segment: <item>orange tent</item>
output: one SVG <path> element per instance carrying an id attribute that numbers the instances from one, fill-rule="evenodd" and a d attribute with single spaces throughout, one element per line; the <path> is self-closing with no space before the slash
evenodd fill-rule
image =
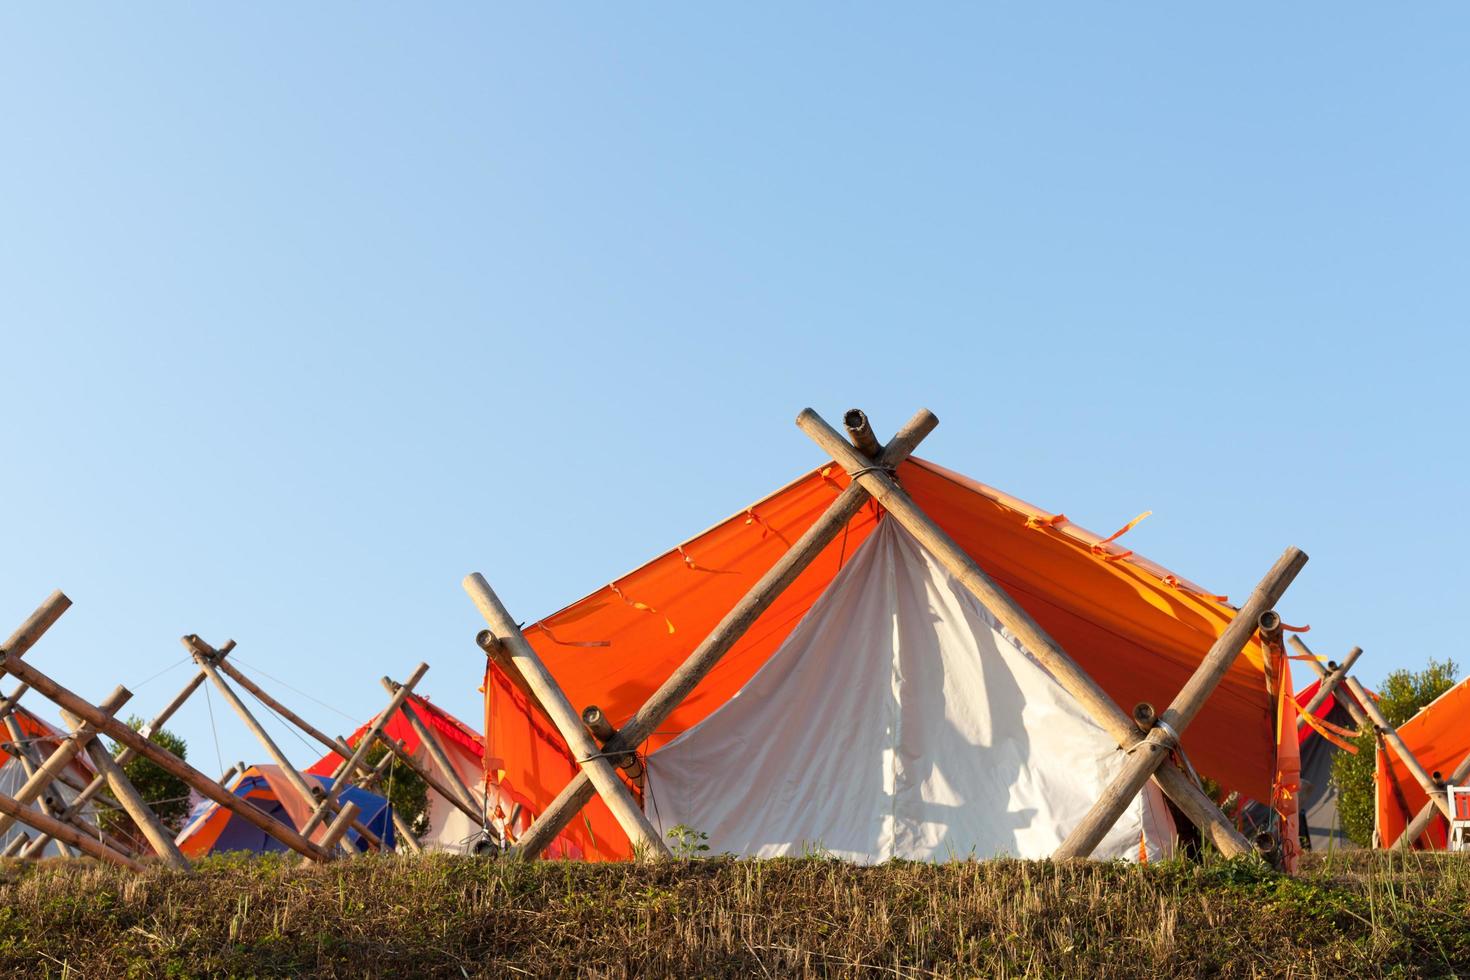
<path id="1" fill-rule="evenodd" d="M 1408 749 L 1428 773 L 1439 772 L 1446 780 L 1470 753 L 1470 679 L 1466 679 L 1442 695 L 1397 729 Z M 1377 830 L 1382 847 L 1391 846 L 1429 798 L 1397 755 L 1380 744 L 1376 760 Z M 1442 814 L 1437 813 L 1428 830 L 1414 845 L 1441 849 L 1446 845 L 1447 823 Z"/>
<path id="2" fill-rule="evenodd" d="M 897 476 L 914 500 L 1126 710 L 1144 700 L 1161 709 L 1173 699 L 1235 612 L 1223 599 L 1116 544 L 1053 514 L 916 457 L 898 467 Z M 616 726 L 624 723 L 848 484 L 846 473 L 834 464 L 807 474 L 744 510 L 525 630 L 525 635 L 577 708 L 596 703 Z M 1249 798 L 1272 799 L 1296 788 L 1279 767 L 1275 723 L 1278 706 L 1268 691 L 1263 652 L 1254 638 L 1183 737 L 1195 769 Z M 770 657 L 882 517 L 872 501 L 784 592 L 643 747 L 652 752 L 700 721 L 735 694 Z M 535 811 L 545 806 L 575 773 L 574 763 L 554 726 L 529 705 L 493 664 L 485 677 L 488 774 Z M 569 830 L 589 857 L 628 857 L 629 843 L 601 802 L 595 798 Z"/>

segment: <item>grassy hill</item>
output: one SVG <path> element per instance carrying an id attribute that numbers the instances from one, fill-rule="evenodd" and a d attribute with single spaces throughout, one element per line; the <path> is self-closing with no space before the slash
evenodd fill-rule
<path id="1" fill-rule="evenodd" d="M 652 867 L 555 863 L 520 865 L 456 858 L 367 858 L 304 870 L 285 860 L 211 859 L 190 876 L 158 870 L 139 876 L 83 862 L 0 865 L 0 970 L 7 975 L 90 977 L 211 975 L 372 977 L 553 975 L 642 976 L 884 975 L 895 976 L 1441 976 L 1470 972 L 1470 861 L 1455 856 L 1358 854 L 1315 860 L 1296 878 L 1275 874 L 1252 862 L 1168 863 L 1146 866 L 1004 861 L 862 868 L 819 859 L 738 862 L 718 859 Z"/>

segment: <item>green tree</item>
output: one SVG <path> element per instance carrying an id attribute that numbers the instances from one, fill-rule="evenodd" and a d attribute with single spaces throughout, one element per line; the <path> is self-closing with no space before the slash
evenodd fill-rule
<path id="1" fill-rule="evenodd" d="M 184 781 L 164 770 L 155 763 L 140 756 L 136 756 L 123 766 L 124 773 L 165 827 L 175 833 L 182 829 L 190 811 L 190 789 Z M 102 827 L 115 835 L 141 840 L 140 835 L 129 817 L 122 810 L 109 808 L 101 811 Z M 187 745 L 184 739 L 166 729 L 159 729 L 150 736 L 150 741 L 181 759 L 186 759 Z M 141 730 L 146 721 L 138 716 L 130 716 L 125 723 L 135 731 Z M 119 754 L 122 748 L 114 743 L 112 750 L 114 755 Z"/>
<path id="2" fill-rule="evenodd" d="M 373 787 L 373 792 L 386 796 L 395 811 L 413 831 L 416 837 L 422 837 L 431 830 L 428 809 L 428 786 L 418 774 L 400 760 L 395 759 L 379 783 Z M 370 765 L 376 765 L 389 750 L 379 741 L 369 751 L 365 761 Z"/>
<path id="3" fill-rule="evenodd" d="M 1375 767 L 1375 734 L 1370 728 L 1356 740 L 1357 754 L 1339 752 L 1334 759 L 1332 778 L 1339 793 L 1337 807 L 1343 830 L 1351 840 L 1365 847 L 1370 846 L 1376 819 L 1374 785 Z M 1396 727 L 1409 720 L 1423 707 L 1455 685 L 1458 666 L 1451 659 L 1442 662 L 1432 659 L 1422 671 L 1397 670 L 1390 673 L 1376 692 L 1379 696 L 1377 706 L 1389 723 Z"/>

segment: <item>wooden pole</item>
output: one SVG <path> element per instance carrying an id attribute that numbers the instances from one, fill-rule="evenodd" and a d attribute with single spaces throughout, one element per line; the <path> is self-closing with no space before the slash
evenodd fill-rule
<path id="1" fill-rule="evenodd" d="M 419 716 L 413 706 L 411 698 L 404 701 L 400 710 L 420 740 L 430 758 L 443 776 L 443 781 L 462 801 L 462 810 L 468 807 L 472 813 L 475 806 L 474 796 L 448 757 L 439 741 Z M 396 692 L 399 685 L 386 676 L 380 681 L 391 694 Z M 448 801 L 454 803 L 453 798 Z"/>
<path id="2" fill-rule="evenodd" d="M 890 473 L 880 468 L 863 469 L 864 461 L 815 412 L 808 408 L 798 416 L 797 425 L 850 473 L 858 472 L 857 482 L 935 556 L 1050 673 L 1083 708 L 1125 750 L 1143 741 L 1131 718 L 1087 675 L 1011 596 L 990 579 L 969 556 L 915 504 Z M 1207 796 L 1177 769 L 1171 766 L 1152 770 L 1164 791 L 1196 826 L 1207 834 L 1227 857 L 1250 852 L 1250 846 Z"/>
<path id="3" fill-rule="evenodd" d="M 652 859 L 671 857 L 667 847 L 598 745 L 583 726 L 579 715 L 484 578 L 478 573 L 471 573 L 462 583 L 493 631 L 506 646 L 512 660 L 536 693 L 583 771 L 587 774 L 637 851 Z"/>
<path id="4" fill-rule="evenodd" d="M 22 831 L 17 834 L 6 846 L 1 856 L 8 858 L 16 857 L 20 850 L 26 846 L 32 839 L 28 833 Z"/>
<path id="5" fill-rule="evenodd" d="M 23 656 L 60 617 L 71 606 L 71 600 L 58 590 L 50 595 L 5 642 L 0 650 L 4 655 L 15 658 Z"/>
<path id="6" fill-rule="evenodd" d="M 204 672 L 200 670 L 157 715 L 139 730 L 139 734 L 150 739 L 190 697 L 206 679 Z M 106 778 L 99 774 L 88 784 L 66 808 L 61 819 L 70 819 L 82 813 L 86 805 L 106 784 Z M 22 854 L 23 859 L 38 858 L 50 839 L 43 834 L 29 845 Z M 126 766 L 137 754 L 131 749 L 125 747 L 115 759 L 119 766 Z M 221 661 L 235 648 L 235 641 L 230 640 L 216 651 Z M 240 772 L 244 769 L 241 763 Z"/>
<path id="7" fill-rule="evenodd" d="M 1436 804 L 1436 795 L 1431 793 L 1431 799 L 1424 804 L 1392 845 L 1393 850 L 1409 850 L 1428 830 L 1439 809 Z M 1446 785 L 1464 785 L 1470 778 L 1470 755 L 1467 755 L 1450 775 Z M 1445 795 L 1442 787 L 1438 792 L 1438 798 L 1442 799 Z"/>
<path id="8" fill-rule="evenodd" d="M 29 686 L 23 683 L 19 683 L 12 693 L 0 700 L 0 718 L 8 717 L 16 708 L 21 697 L 29 690 Z"/>
<path id="9" fill-rule="evenodd" d="M 64 822 L 20 804 L 11 797 L 0 794 L 0 813 L 10 817 L 35 829 L 58 842 L 62 842 L 88 855 L 134 871 L 143 871 L 142 865 Z"/>
<path id="10" fill-rule="evenodd" d="M 29 683 L 38 693 L 82 719 L 90 722 L 111 738 L 154 762 L 167 772 L 181 779 L 202 795 L 221 805 L 299 853 L 320 860 L 328 859 L 327 854 L 302 835 L 248 802 L 233 795 L 212 779 L 124 724 L 112 718 L 25 661 L 14 658 L 6 651 L 0 651 L 0 673 L 8 672 Z"/>
<path id="11" fill-rule="evenodd" d="M 1342 663 L 1333 668 L 1320 682 L 1317 691 L 1300 712 L 1300 716 L 1313 715 L 1335 690 L 1355 664 L 1362 651 L 1361 647 L 1355 647 L 1349 653 Z M 1298 730 L 1307 725 L 1304 717 L 1299 717 L 1297 724 Z"/>
<path id="12" fill-rule="evenodd" d="M 1271 609 L 1307 561 L 1307 555 L 1291 547 L 1267 574 L 1226 627 L 1169 707 L 1162 713 L 1144 740 L 1131 747 L 1122 767 L 1103 794 L 1054 854 L 1055 859 L 1090 856 L 1150 777 L 1167 760 L 1171 751 L 1179 746 L 1182 734 L 1228 671 L 1256 627 L 1268 632 L 1279 628 L 1280 619 Z"/>
<path id="13" fill-rule="evenodd" d="M 334 848 L 345 842 L 345 832 L 356 823 L 360 808 L 354 801 L 346 801 L 326 829 L 322 842 L 323 848 L 329 852 Z M 309 867 L 314 862 L 309 858 L 302 858 L 301 867 Z"/>
<path id="14" fill-rule="evenodd" d="M 44 793 L 51 784 L 95 736 L 98 729 L 89 725 L 80 726 L 69 736 L 61 740 L 44 763 L 37 768 L 13 796 L 14 801 L 22 805 L 29 805 Z M 119 686 L 98 706 L 110 716 L 115 714 L 132 696 L 128 690 Z M 6 833 L 13 824 L 13 818 L 0 814 L 0 834 Z M 64 801 L 58 819 L 66 820 Z"/>
<path id="15" fill-rule="evenodd" d="M 1437 785 L 1434 780 L 1413 755 L 1396 730 L 1385 718 L 1373 700 L 1362 687 L 1355 677 L 1349 675 L 1344 678 L 1349 690 L 1362 706 L 1388 745 L 1400 759 L 1431 801 L 1447 818 L 1451 818 L 1448 802 L 1442 788 Z"/>
<path id="16" fill-rule="evenodd" d="M 307 806 L 316 808 L 325 804 L 320 787 L 313 788 L 291 762 L 273 739 L 220 674 L 213 662 L 213 649 L 199 637 L 191 634 L 182 638 L 182 642 L 190 652 L 195 662 L 219 691 L 222 697 L 262 745 Z M 355 856 L 358 851 L 343 838 L 339 845 L 348 856 Z M 359 825 L 353 828 L 370 840 L 377 839 L 363 826 Z M 325 803 L 335 812 L 338 808 L 331 801 Z"/>
<path id="17" fill-rule="evenodd" d="M 108 751 L 94 739 L 87 739 L 85 746 L 86 752 L 99 773 L 104 776 L 113 795 L 146 839 L 156 855 L 175 870 L 190 872 L 193 868 L 175 844 L 173 835 L 169 833 Z M 63 711 L 63 719 L 79 734 L 87 730 L 87 723 Z"/>
<path id="18" fill-rule="evenodd" d="M 1326 680 L 1334 668 L 1322 664 L 1299 636 L 1293 635 L 1288 641 L 1306 661 L 1310 667 L 1321 679 Z M 1370 722 L 1366 714 L 1353 698 L 1344 698 L 1342 702 L 1357 726 L 1370 726 Z M 1349 658 L 1354 657 L 1350 651 Z"/>
<path id="19" fill-rule="evenodd" d="M 723 658 L 785 590 L 841 532 L 869 499 L 867 489 L 853 481 L 729 612 L 697 648 L 621 728 L 619 736 L 603 748 L 605 752 L 634 751 L 648 738 Z M 510 852 L 511 856 L 529 860 L 539 857 L 595 793 L 585 773 L 579 772 L 527 829 Z M 892 468 L 904 461 L 939 422 L 929 410 L 920 410 L 884 449 L 876 465 Z"/>

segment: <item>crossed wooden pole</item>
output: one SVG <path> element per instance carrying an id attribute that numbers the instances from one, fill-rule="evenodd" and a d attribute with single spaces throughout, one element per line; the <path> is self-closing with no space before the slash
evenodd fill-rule
<path id="1" fill-rule="evenodd" d="M 69 714 L 78 725 L 85 723 L 180 779 L 200 794 L 232 812 L 305 857 L 320 861 L 330 860 L 330 852 L 247 801 L 237 797 L 214 780 L 118 720 L 105 708 L 92 704 L 66 688 L 22 658 L 35 642 L 70 607 L 70 600 L 60 591 L 52 593 L 0 651 L 0 674 L 10 673 Z M 57 829 L 66 826 L 59 821 L 41 827 L 24 814 L 6 811 L 44 833 L 71 844 Z M 103 773 L 104 781 L 113 782 L 113 776 Z"/>
<path id="2" fill-rule="evenodd" d="M 1218 639 L 1178 697 L 1145 734 L 1040 626 L 919 508 L 894 477 L 894 471 L 938 423 L 933 413 L 921 409 L 881 451 L 865 414 L 853 409 L 844 417 L 850 443 L 809 408 L 798 416 L 797 425 L 846 470 L 852 482 L 613 737 L 598 745 L 489 586 L 477 572 L 463 582 L 495 634 L 480 642 L 517 684 L 532 690 L 582 768 L 511 849 L 515 857 L 536 859 L 595 793 L 601 795 L 638 850 L 653 857 L 668 853 L 607 761 L 635 751 L 721 660 L 789 584 L 831 543 L 868 499 L 873 499 L 927 548 L 1037 658 L 1125 752 L 1124 766 L 1113 784 L 1058 850 L 1056 857 L 1089 856 L 1150 777 L 1227 856 L 1247 853 L 1251 847 L 1209 797 L 1174 765 L 1162 765 L 1178 744 L 1179 734 L 1194 716 L 1307 559 L 1294 548 L 1283 555 Z"/>

